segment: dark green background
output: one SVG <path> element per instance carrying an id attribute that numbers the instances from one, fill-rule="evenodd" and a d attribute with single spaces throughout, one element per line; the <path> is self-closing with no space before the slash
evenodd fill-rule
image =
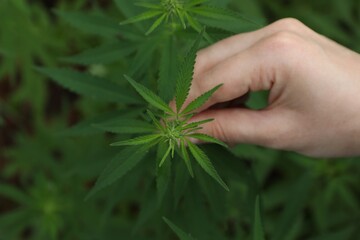
<path id="1" fill-rule="evenodd" d="M 101 192 L 94 198 L 84 202 L 84 198 L 105 165 L 118 150 L 108 146 L 110 137 L 84 123 L 68 131 L 69 127 L 110 110 L 119 109 L 119 116 L 135 114 L 123 109 L 121 104 L 109 104 L 81 97 L 59 86 L 34 70 L 34 66 L 59 67 L 69 67 L 98 76 L 105 76 L 110 79 L 117 79 L 130 69 L 141 75 L 151 75 L 155 71 L 139 58 L 131 62 L 125 57 L 103 64 L 86 63 L 73 65 L 67 57 L 102 44 L 110 43 L 117 34 L 116 27 L 125 17 L 118 7 L 131 0 L 101 1 L 67 0 L 49 1 L 1 0 L 0 5 L 0 239 L 177 239 L 160 217 L 164 215 L 197 239 L 252 239 L 254 200 L 257 194 L 261 195 L 262 216 L 267 239 L 284 240 L 306 239 L 343 240 L 357 240 L 360 233 L 360 158 L 336 159 L 313 159 L 293 153 L 269 150 L 254 146 L 239 145 L 232 151 L 237 157 L 214 146 L 204 146 L 220 173 L 230 185 L 231 193 L 226 193 L 213 181 L 197 169 L 195 180 L 177 181 L 169 187 L 168 196 L 158 210 L 153 188 L 155 162 L 150 156 L 116 184 Z M 264 24 L 286 17 L 295 17 L 318 32 L 356 51 L 360 51 L 360 0 L 237 0 L 231 1 L 211 0 L 212 5 L 226 6 L 242 13 Z M 265 93 L 252 95 L 249 105 L 257 109 L 266 103 Z M 182 178 L 183 166 L 175 159 L 173 166 L 177 178 Z M 179 201 L 178 211 L 173 210 L 173 197 Z M 219 159 L 226 159 L 221 165 Z"/>

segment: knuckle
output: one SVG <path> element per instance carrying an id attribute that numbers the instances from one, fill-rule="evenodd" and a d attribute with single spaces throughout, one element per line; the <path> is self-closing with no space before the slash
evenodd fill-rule
<path id="1" fill-rule="evenodd" d="M 299 39 L 299 37 L 295 34 L 292 33 L 288 31 L 282 31 L 275 33 L 270 36 L 264 40 L 264 45 L 268 48 L 277 50 L 276 49 L 284 50 L 282 49 L 289 50 L 287 49 L 292 48 L 296 45 L 298 45 Z"/>
<path id="2" fill-rule="evenodd" d="M 288 31 L 282 31 L 275 33 L 270 36 L 262 41 L 260 47 L 260 51 L 272 57 L 278 57 L 284 59 L 289 59 L 293 56 L 298 53 L 299 49 L 301 51 L 303 43 L 302 38 L 297 35 Z"/>
<path id="3" fill-rule="evenodd" d="M 297 33 L 302 32 L 306 29 L 306 27 L 302 22 L 297 19 L 293 18 L 285 18 L 277 21 L 270 25 L 270 27 L 274 28 L 276 30 L 284 31 L 288 31 Z"/>

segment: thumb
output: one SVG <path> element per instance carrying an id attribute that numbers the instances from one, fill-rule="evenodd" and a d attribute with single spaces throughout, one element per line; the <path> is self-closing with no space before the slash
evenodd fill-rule
<path id="1" fill-rule="evenodd" d="M 201 126 L 204 128 L 198 131 L 199 132 L 212 136 L 230 144 L 243 143 L 253 144 L 278 149 L 286 149 L 290 148 L 291 142 L 291 133 L 294 129 L 292 126 L 295 121 L 291 121 L 292 117 L 284 110 L 280 110 L 274 109 L 257 111 L 239 108 L 232 109 L 226 109 L 208 110 L 200 113 L 190 120 L 193 121 L 198 121 L 211 118 L 215 120 Z"/>

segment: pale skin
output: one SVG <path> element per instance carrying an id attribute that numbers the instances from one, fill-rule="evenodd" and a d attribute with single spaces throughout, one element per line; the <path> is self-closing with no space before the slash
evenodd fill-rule
<path id="1" fill-rule="evenodd" d="M 221 41 L 205 49 L 199 51 L 195 68 L 194 78 L 187 103 L 219 84 L 224 84 L 211 98 L 192 121 L 210 118 L 214 118 L 214 121 L 203 125 L 202 132 L 231 144 L 242 143 L 253 144 L 276 149 L 288 150 L 315 157 L 329 157 L 352 156 L 360 155 L 360 55 L 313 31 L 295 19 L 282 19 L 264 28 L 253 32 L 236 35 Z M 269 90 L 268 106 L 262 110 L 254 110 L 237 107 L 238 108 L 209 109 L 214 104 L 230 101 L 251 91 Z"/>

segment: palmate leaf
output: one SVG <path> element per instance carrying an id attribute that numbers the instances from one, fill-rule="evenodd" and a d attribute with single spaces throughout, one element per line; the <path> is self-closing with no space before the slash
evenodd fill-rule
<path id="1" fill-rule="evenodd" d="M 250 23 L 256 26 L 257 27 L 261 27 L 261 25 L 257 23 L 243 15 L 237 12 L 232 11 L 228 9 L 218 8 L 220 7 L 208 6 L 203 5 L 198 7 L 189 9 L 189 11 L 201 16 L 202 16 L 218 20 L 231 20 L 229 21 L 236 20 L 241 20 L 245 22 Z"/>
<path id="2" fill-rule="evenodd" d="M 223 84 L 221 84 L 206 92 L 191 102 L 181 113 L 183 115 L 185 115 L 194 111 L 203 105 Z"/>
<path id="3" fill-rule="evenodd" d="M 169 113 L 173 113 L 173 110 L 158 96 L 150 90 L 144 86 L 138 83 L 132 79 L 128 76 L 124 75 L 127 80 L 143 98 L 150 104 L 154 107 L 165 112 Z"/>
<path id="4" fill-rule="evenodd" d="M 157 27 L 161 25 L 161 24 L 167 16 L 167 14 L 165 13 L 155 21 L 146 33 L 145 35 L 148 35 L 154 31 Z"/>
<path id="5" fill-rule="evenodd" d="M 222 146 L 228 148 L 228 146 L 226 144 L 219 140 L 215 138 L 205 134 L 199 133 L 193 133 L 186 136 L 193 138 L 206 142 L 210 143 L 214 143 Z"/>
<path id="6" fill-rule="evenodd" d="M 261 27 L 261 25 L 239 13 L 226 9 L 219 8 L 210 6 L 202 6 L 195 8 L 189 10 L 191 14 L 196 15 L 196 19 L 203 25 L 228 31 L 234 33 L 236 33 L 253 30 L 257 29 Z"/>
<path id="7" fill-rule="evenodd" d="M 129 93 L 129 91 L 121 87 L 120 86 L 105 79 L 100 78 L 68 69 L 44 68 L 36 68 L 39 72 L 49 77 L 56 82 L 62 86 L 76 93 L 89 97 L 104 101 L 116 102 L 127 103 L 139 103 L 137 97 Z"/>
<path id="8" fill-rule="evenodd" d="M 297 183 L 292 184 L 292 188 L 288 198 L 286 202 L 287 204 L 285 208 L 281 214 L 280 219 L 277 224 L 274 233 L 273 240 L 279 240 L 284 239 L 284 238 L 296 222 L 295 220 L 299 215 L 305 206 L 307 199 L 309 196 L 309 192 L 312 185 L 314 181 L 314 177 L 311 172 L 306 172 L 295 182 Z"/>
<path id="9" fill-rule="evenodd" d="M 141 7 L 152 9 L 162 9 L 162 6 L 158 4 L 154 4 L 145 2 L 136 2 L 134 5 Z"/>
<path id="10" fill-rule="evenodd" d="M 156 184 L 157 192 L 158 206 L 161 206 L 162 203 L 171 180 L 171 161 L 164 161 L 164 162 L 161 167 L 157 167 L 162 163 L 165 156 L 165 160 L 169 154 L 169 149 L 166 143 L 165 142 L 161 142 L 158 146 L 156 166 Z"/>
<path id="11" fill-rule="evenodd" d="M 88 199 L 100 190 L 113 183 L 124 175 L 133 168 L 144 158 L 148 151 L 153 145 L 158 142 L 154 141 L 142 146 L 135 146 L 126 148 L 114 157 L 107 166 L 96 181 L 95 185 L 85 198 L 86 201 Z"/>
<path id="12" fill-rule="evenodd" d="M 194 18 L 189 14 L 186 12 L 184 12 L 184 14 L 190 26 L 195 30 L 200 33 L 202 28 L 201 24 Z"/>
<path id="13" fill-rule="evenodd" d="M 165 217 L 163 217 L 163 219 L 167 225 L 171 228 L 180 240 L 195 240 L 192 236 L 186 233 L 181 229 Z"/>
<path id="14" fill-rule="evenodd" d="M 186 7 L 191 7 L 202 4 L 210 1 L 208 0 L 192 0 L 194 1 L 190 1 L 190 2 L 186 4 Z"/>
<path id="15" fill-rule="evenodd" d="M 173 98 L 175 90 L 176 84 L 177 71 L 178 59 L 177 51 L 174 37 L 172 35 L 164 41 L 163 48 L 161 52 L 161 57 L 160 62 L 161 62 L 159 71 L 158 88 L 159 96 L 167 102 L 168 102 Z"/>
<path id="16" fill-rule="evenodd" d="M 22 204 L 26 204 L 30 201 L 29 196 L 24 193 L 13 186 L 4 184 L 0 184 L 0 195 L 3 199 L 3 197 L 8 198 L 17 203 Z"/>
<path id="17" fill-rule="evenodd" d="M 123 119 L 119 119 L 119 120 L 106 123 L 98 124 L 93 124 L 93 126 L 97 128 L 105 131 L 108 132 L 120 134 L 127 134 L 146 133 L 150 133 L 156 131 L 156 129 L 153 125 L 146 122 L 135 119 L 128 118 L 128 119 L 124 118 Z"/>
<path id="18" fill-rule="evenodd" d="M 160 131 L 165 131 L 165 128 L 164 127 L 160 122 L 150 110 L 147 110 L 147 113 L 149 117 L 150 117 L 157 129 L 162 130 Z"/>
<path id="19" fill-rule="evenodd" d="M 254 216 L 253 233 L 253 240 L 265 240 L 264 232 L 263 227 L 261 214 L 260 207 L 260 200 L 258 195 L 256 198 Z"/>
<path id="20" fill-rule="evenodd" d="M 66 62 L 73 63 L 83 64 L 87 65 L 92 64 L 108 64 L 119 60 L 124 57 L 128 56 L 136 50 L 134 44 L 117 41 L 116 42 L 108 43 L 83 52 L 69 57 L 61 59 Z"/>
<path id="21" fill-rule="evenodd" d="M 153 18 L 163 13 L 165 13 L 161 10 L 149 10 L 151 11 L 147 11 L 139 15 L 129 18 L 126 20 L 120 23 L 120 25 L 131 24 L 129 23 L 134 23 L 149 19 Z"/>
<path id="22" fill-rule="evenodd" d="M 186 140 L 182 139 L 180 141 L 180 148 L 182 156 L 183 159 L 186 165 L 190 175 L 192 176 L 190 177 L 194 177 L 194 175 L 190 159 L 187 149 L 185 145 L 185 141 Z"/>
<path id="23" fill-rule="evenodd" d="M 169 155 L 172 149 L 172 148 L 173 147 L 169 146 L 165 153 L 160 161 L 159 166 L 160 167 L 162 167 L 163 164 Z"/>
<path id="24" fill-rule="evenodd" d="M 112 37 L 117 35 L 122 30 L 116 21 L 111 19 L 106 16 L 99 13 L 92 13 L 72 12 L 56 10 L 55 13 L 70 24 L 75 27 L 85 32 L 100 35 L 107 37 Z"/>
<path id="25" fill-rule="evenodd" d="M 160 134 L 150 134 L 152 135 L 148 135 L 137 137 L 132 139 L 116 142 L 111 144 L 111 146 L 126 146 L 137 145 L 141 145 L 149 143 L 154 141 L 162 137 Z"/>
<path id="26" fill-rule="evenodd" d="M 199 121 L 188 123 L 190 124 L 185 125 L 182 129 L 183 130 L 190 130 L 194 128 L 196 128 L 203 124 L 213 121 L 215 120 L 213 119 L 207 119 Z"/>
<path id="27" fill-rule="evenodd" d="M 180 11 L 177 7 L 176 9 L 176 13 L 180 21 L 183 28 L 186 29 L 185 15 L 183 11 Z"/>
<path id="28" fill-rule="evenodd" d="M 207 155 L 197 146 L 191 142 L 189 141 L 187 141 L 188 146 L 193 156 L 198 163 L 203 169 L 206 172 L 220 184 L 225 190 L 229 191 L 229 189 L 225 182 L 223 181 L 217 172 Z"/>
<path id="29" fill-rule="evenodd" d="M 178 206 L 181 199 L 184 195 L 185 193 L 188 189 L 188 184 L 190 177 L 190 176 L 187 171 L 185 166 L 182 162 L 178 161 L 174 173 L 175 177 L 174 175 L 173 193 L 174 205 L 175 210 Z"/>
<path id="30" fill-rule="evenodd" d="M 176 95 L 175 93 L 177 112 L 181 112 L 180 111 L 189 93 L 193 76 L 194 67 L 197 53 L 199 46 L 203 36 L 204 30 L 202 30 L 202 31 L 197 38 L 184 60 L 180 67 L 176 83 Z"/>
<path id="31" fill-rule="evenodd" d="M 142 108 L 138 108 L 134 107 L 134 109 L 129 111 L 130 110 L 119 110 L 108 112 L 102 113 L 97 116 L 92 117 L 80 122 L 69 128 L 64 129 L 57 133 L 61 136 L 83 136 L 103 133 L 103 131 L 95 126 L 112 124 L 117 121 L 120 121 L 124 119 L 133 119 L 137 117 L 140 113 L 144 111 Z"/>

